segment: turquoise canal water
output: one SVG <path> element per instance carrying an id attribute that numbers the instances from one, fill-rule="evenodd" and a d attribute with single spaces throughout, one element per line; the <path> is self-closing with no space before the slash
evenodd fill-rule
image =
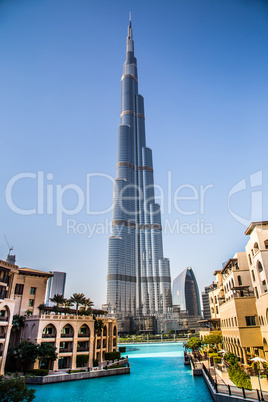
<path id="1" fill-rule="evenodd" d="M 36 389 L 36 402 L 81 402 L 94 401 L 99 402 L 108 401 L 125 402 L 142 400 L 143 402 L 152 401 L 165 401 L 169 402 L 176 401 L 213 401 L 202 377 L 193 377 L 189 366 L 184 366 L 183 361 L 183 349 L 182 344 L 177 343 L 169 344 L 140 345 L 140 344 L 131 345 L 129 347 L 139 349 L 126 352 L 128 353 L 131 370 L 131 374 L 86 380 L 30 387 Z"/>

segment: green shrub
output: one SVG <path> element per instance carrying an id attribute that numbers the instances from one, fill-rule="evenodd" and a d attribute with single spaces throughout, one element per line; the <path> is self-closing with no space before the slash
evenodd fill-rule
<path id="1" fill-rule="evenodd" d="M 252 389 L 251 381 L 244 371 L 237 365 L 239 364 L 236 364 L 228 368 L 228 372 L 230 380 L 238 387 L 242 387 L 248 389 Z"/>
<path id="2" fill-rule="evenodd" d="M 84 365 L 84 364 L 88 363 L 89 357 L 89 355 L 77 355 L 76 360 L 76 366 L 79 367 L 83 367 Z"/>
<path id="3" fill-rule="evenodd" d="M 32 374 L 36 376 L 44 376 L 48 375 L 49 371 L 48 369 L 30 369 L 32 370 L 27 370 L 26 373 L 28 374 Z"/>
<path id="4" fill-rule="evenodd" d="M 106 370 L 118 368 L 122 368 L 126 366 L 125 365 L 115 364 L 106 368 L 108 369 Z"/>
<path id="5" fill-rule="evenodd" d="M 232 365 L 232 366 L 237 364 L 238 360 L 238 357 L 232 353 L 231 352 L 227 352 L 229 353 L 226 353 L 224 357 L 227 362 L 231 365 Z"/>
<path id="6" fill-rule="evenodd" d="M 114 351 L 114 352 L 105 353 L 105 360 L 111 360 L 120 359 L 121 353 L 119 352 Z"/>
<path id="7" fill-rule="evenodd" d="M 209 353 L 209 357 L 212 357 L 213 359 L 219 357 L 218 353 Z"/>
<path id="8" fill-rule="evenodd" d="M 99 363 L 99 360 L 97 359 L 93 359 L 93 367 L 97 367 Z"/>
<path id="9" fill-rule="evenodd" d="M 220 364 L 222 361 L 223 360 L 219 357 L 213 357 L 214 363 Z"/>

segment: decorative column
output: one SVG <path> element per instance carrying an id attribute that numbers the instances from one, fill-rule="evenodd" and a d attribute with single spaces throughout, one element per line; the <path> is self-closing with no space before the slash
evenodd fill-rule
<path id="1" fill-rule="evenodd" d="M 90 343 L 89 352 L 89 356 L 88 367 L 93 367 L 93 358 L 95 358 L 94 353 L 94 347 L 95 339 L 94 337 L 90 337 Z"/>

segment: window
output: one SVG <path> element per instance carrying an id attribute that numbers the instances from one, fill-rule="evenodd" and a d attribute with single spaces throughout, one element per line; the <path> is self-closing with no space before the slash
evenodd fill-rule
<path id="1" fill-rule="evenodd" d="M 238 282 L 239 286 L 242 286 L 242 280 L 240 274 L 238 277 Z"/>
<path id="2" fill-rule="evenodd" d="M 36 289 L 35 287 L 31 287 L 30 289 L 30 293 L 31 295 L 35 295 Z"/>
<path id="3" fill-rule="evenodd" d="M 248 256 L 250 264 L 251 266 L 252 262 L 251 255 L 249 253 Z"/>
<path id="4" fill-rule="evenodd" d="M 233 318 L 231 318 L 232 328 L 234 326 L 234 322 Z"/>
<path id="5" fill-rule="evenodd" d="M 235 326 L 237 326 L 237 318 L 235 317 L 234 316 Z"/>
<path id="6" fill-rule="evenodd" d="M 253 269 L 251 272 L 253 281 L 255 281 L 255 279 L 256 281 L 255 276 Z"/>
<path id="7" fill-rule="evenodd" d="M 260 273 L 261 272 L 263 271 L 263 267 L 260 261 L 257 262 L 257 267 Z"/>
<path id="8" fill-rule="evenodd" d="M 255 316 L 247 316 L 245 317 L 246 321 L 246 325 L 249 326 L 255 326 L 256 324 Z"/>
<path id="9" fill-rule="evenodd" d="M 23 293 L 24 285 L 22 284 L 16 284 L 15 289 L 15 290 L 14 294 L 17 295 L 23 295 Z"/>
<path id="10" fill-rule="evenodd" d="M 216 313 L 219 314 L 218 307 L 217 305 L 216 308 Z"/>
<path id="11" fill-rule="evenodd" d="M 268 249 L 268 240 L 266 240 L 264 241 L 265 249 Z"/>
<path id="12" fill-rule="evenodd" d="M 29 307 L 33 307 L 34 303 L 34 299 L 29 299 L 28 307 L 29 305 Z"/>
<path id="13" fill-rule="evenodd" d="M 259 246 L 257 242 L 255 242 L 254 247 L 254 254 L 256 254 L 258 252 L 259 248 Z"/>
<path id="14" fill-rule="evenodd" d="M 257 287 L 255 287 L 255 292 L 256 298 L 259 298 L 259 295 Z"/>

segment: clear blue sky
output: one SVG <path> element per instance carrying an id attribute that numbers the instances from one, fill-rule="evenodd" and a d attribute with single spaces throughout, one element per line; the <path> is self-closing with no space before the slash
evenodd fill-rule
<path id="1" fill-rule="evenodd" d="M 213 280 L 213 271 L 237 251 L 243 251 L 247 240 L 244 234 L 245 226 L 229 213 L 227 203 L 228 191 L 243 178 L 248 188 L 233 195 L 231 199 L 231 210 L 248 221 L 251 216 L 250 175 L 262 170 L 262 183 L 252 180 L 257 186 L 251 190 L 262 192 L 263 204 L 263 219 L 268 219 L 267 151 L 268 103 L 268 1 L 233 0 L 121 1 L 62 0 L 1 0 L 0 5 L 0 109 L 1 159 L 0 182 L 1 211 L 0 258 L 5 260 L 8 250 L 3 234 L 14 247 L 18 265 L 39 269 L 67 271 L 67 296 L 74 292 L 83 292 L 99 306 L 106 301 L 106 288 L 108 233 L 102 234 L 102 225 L 112 218 L 111 212 L 96 215 L 88 214 L 85 207 L 74 216 L 63 216 L 62 226 L 56 225 L 56 186 L 76 185 L 86 192 L 86 174 L 99 173 L 116 177 L 117 132 L 120 112 L 120 82 L 125 54 L 125 46 L 129 11 L 131 11 L 139 78 L 139 91 L 145 99 L 147 145 L 153 149 L 155 182 L 165 190 L 165 200 L 168 198 L 168 171 L 172 176 L 172 197 L 179 186 L 187 184 L 199 189 L 200 185 L 212 185 L 205 195 L 205 212 L 201 212 L 198 200 L 180 201 L 180 209 L 197 212 L 187 216 L 177 211 L 173 204 L 169 212 L 165 201 L 163 206 L 163 226 L 200 223 L 211 224 L 213 234 L 189 234 L 164 232 L 164 254 L 170 258 L 172 279 L 188 266 L 192 266 L 201 290 Z M 45 174 L 45 195 L 48 183 L 53 191 L 54 214 L 43 213 L 30 215 L 20 215 L 12 211 L 5 198 L 6 187 L 14 175 L 27 172 L 35 174 L 39 171 Z M 12 201 L 22 209 L 37 208 L 37 180 L 25 177 L 13 186 Z M 96 178 L 90 183 L 90 211 L 101 211 L 112 204 L 112 184 L 106 179 Z M 74 208 L 78 197 L 70 190 L 63 195 L 65 208 Z M 81 233 L 67 233 L 67 219 L 74 219 Z M 95 229 L 92 237 L 88 238 L 89 232 L 81 234 L 86 224 Z M 253 203 L 253 218 L 258 220 L 259 204 Z M 193 195 L 193 189 L 182 189 L 180 195 Z M 54 174 L 49 182 L 46 177 L 49 173 Z"/>

